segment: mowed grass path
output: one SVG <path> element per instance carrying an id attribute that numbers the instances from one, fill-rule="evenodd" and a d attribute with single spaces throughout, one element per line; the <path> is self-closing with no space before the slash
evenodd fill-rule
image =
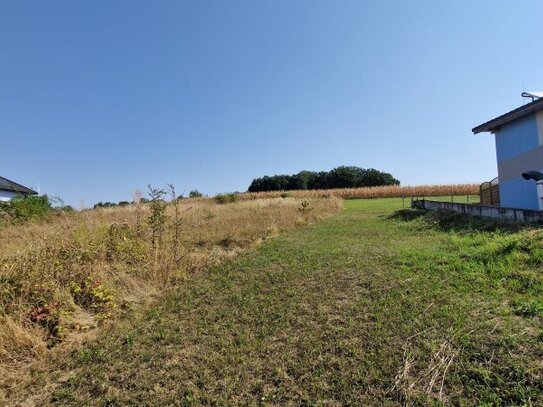
<path id="1" fill-rule="evenodd" d="M 499 233 L 481 237 L 426 227 L 417 219 L 409 221 L 389 216 L 401 206 L 401 199 L 346 201 L 345 211 L 320 223 L 282 235 L 222 266 L 190 277 L 184 285 L 165 295 L 155 305 L 126 318 L 92 344 L 74 353 L 64 366 L 71 373 L 45 402 L 74 405 L 353 405 L 441 404 L 536 405 L 543 403 L 542 365 L 543 355 L 542 328 L 539 314 L 521 316 L 514 312 L 518 300 L 532 301 L 541 291 L 540 264 L 502 262 L 493 252 L 485 253 L 508 236 Z M 525 290 L 503 278 L 502 273 L 521 273 L 532 284 Z"/>

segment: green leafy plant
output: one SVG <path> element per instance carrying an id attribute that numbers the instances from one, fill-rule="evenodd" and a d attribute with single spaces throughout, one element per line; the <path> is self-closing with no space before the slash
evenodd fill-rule
<path id="1" fill-rule="evenodd" d="M 72 283 L 71 289 L 72 295 L 76 304 L 100 314 L 104 317 L 110 316 L 111 312 L 115 307 L 115 297 L 114 292 L 103 285 L 101 281 L 96 279 L 89 275 L 86 279 L 78 283 Z"/>
<path id="2" fill-rule="evenodd" d="M 522 303 L 516 307 L 515 312 L 516 314 L 524 316 L 536 316 L 543 315 L 543 301 L 534 301 L 532 302 L 526 302 Z"/>

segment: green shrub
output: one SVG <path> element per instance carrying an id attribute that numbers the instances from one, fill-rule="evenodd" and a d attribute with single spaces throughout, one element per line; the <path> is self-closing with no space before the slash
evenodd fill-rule
<path id="1" fill-rule="evenodd" d="M 235 193 L 222 193 L 224 194 L 219 194 L 215 196 L 215 198 L 216 202 L 220 204 L 233 203 L 238 201 L 238 195 Z"/>
<path id="2" fill-rule="evenodd" d="M 134 265 L 145 260 L 146 256 L 145 246 L 142 242 L 138 241 L 136 233 L 126 224 L 121 224 L 119 225 L 114 223 L 109 226 L 105 246 L 105 256 L 107 261 L 122 261 L 128 264 Z"/>
<path id="3" fill-rule="evenodd" d="M 32 219 L 38 219 L 43 218 L 52 212 L 53 209 L 50 201 L 47 195 L 32 195 L 22 196 L 20 195 L 15 197 L 8 203 L 3 204 L 0 211 L 5 216 L 17 221 L 24 221 Z"/>
<path id="4" fill-rule="evenodd" d="M 111 312 L 115 307 L 115 296 L 113 291 L 103 285 L 101 281 L 95 279 L 91 276 L 87 276 L 87 278 L 79 282 L 72 282 L 71 287 L 72 295 L 75 303 L 80 306 L 99 314 L 106 318 L 110 316 Z"/>

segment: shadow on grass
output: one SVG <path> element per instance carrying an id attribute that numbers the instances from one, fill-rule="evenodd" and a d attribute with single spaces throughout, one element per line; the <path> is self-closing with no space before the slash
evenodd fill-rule
<path id="1" fill-rule="evenodd" d="M 473 216 L 448 210 L 430 211 L 418 209 L 403 209 L 397 211 L 387 218 L 405 221 L 415 221 L 420 222 L 429 228 L 436 228 L 443 231 L 451 231 L 472 232 L 483 231 L 509 233 L 515 233 L 523 230 L 539 228 L 542 225 L 527 224 L 519 222 L 507 221 Z"/>

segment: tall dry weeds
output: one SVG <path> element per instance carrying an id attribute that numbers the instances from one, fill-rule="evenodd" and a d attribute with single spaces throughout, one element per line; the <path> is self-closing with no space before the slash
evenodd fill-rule
<path id="1" fill-rule="evenodd" d="M 91 331 L 104 320 L 114 318 L 123 307 L 156 291 L 177 283 L 190 284 L 190 275 L 222 261 L 280 232 L 332 214 L 342 209 L 342 202 L 336 198 L 306 199 L 312 210 L 303 214 L 299 209 L 303 201 L 289 198 L 254 200 L 224 205 L 217 204 L 212 201 L 176 200 L 164 207 L 158 227 L 151 222 L 144 223 L 141 219 L 149 219 L 154 215 L 152 203 L 140 203 L 126 207 L 104 208 L 60 215 L 51 221 L 6 227 L 0 230 L 0 378 L 0 404 L 7 399 L 2 400 L 2 391 L 9 398 L 9 388 L 20 376 L 21 367 L 47 354 L 47 347 L 56 347 L 81 333 Z M 166 219 L 174 219 L 170 227 L 166 227 Z"/>

